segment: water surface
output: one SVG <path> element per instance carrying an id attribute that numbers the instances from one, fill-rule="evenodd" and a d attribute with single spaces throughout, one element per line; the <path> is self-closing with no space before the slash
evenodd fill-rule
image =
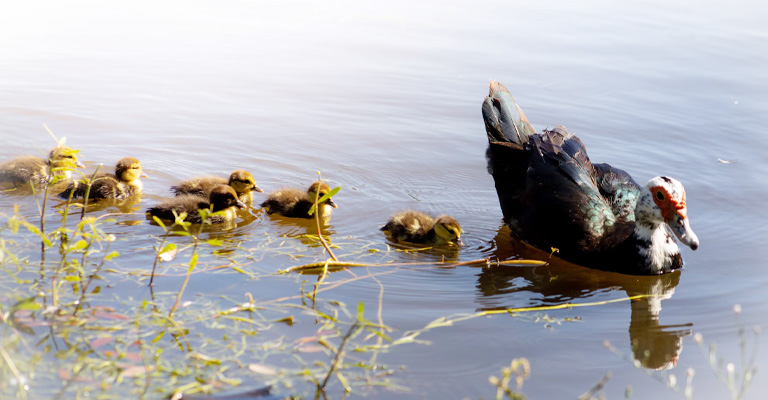
<path id="1" fill-rule="evenodd" d="M 401 345 L 380 356 L 379 361 L 402 370 L 392 378 L 408 392 L 366 387 L 355 393 L 382 398 L 492 398 L 496 390 L 487 381 L 514 358 L 529 358 L 533 370 L 522 391 L 531 398 L 574 398 L 590 389 L 606 372 L 613 375 L 603 390 L 608 398 L 622 398 L 628 385 L 636 398 L 680 398 L 646 372 L 661 368 L 682 379 L 694 367 L 696 398 L 724 398 L 728 394 L 693 341 L 694 332 L 717 344 L 725 361 L 740 365 L 734 304 L 742 305 L 741 323 L 749 328 L 768 324 L 762 244 L 766 239 L 768 183 L 768 135 L 763 134 L 768 108 L 767 8 L 759 2 L 551 2 L 487 2 L 472 5 L 419 2 L 134 2 L 114 6 L 92 1 L 16 4 L 0 18 L 0 159 L 43 153 L 54 145 L 43 124 L 80 151 L 90 170 L 100 163 L 109 166 L 125 155 L 140 158 L 148 175 L 142 202 L 128 209 L 109 209 L 95 212 L 134 211 L 104 229 L 123 238 L 116 269 L 150 269 L 161 230 L 145 221 L 141 212 L 170 192 L 167 188 L 184 178 L 248 168 L 265 191 L 310 184 L 319 170 L 332 186 L 342 186 L 328 233 L 336 244 L 381 249 L 375 260 L 419 262 L 548 256 L 511 240 L 502 222 L 492 178 L 486 171 L 484 154 L 487 143 L 479 108 L 491 77 L 507 85 L 537 130 L 563 123 L 583 140 L 593 161 L 610 163 L 629 172 L 639 183 L 662 173 L 682 180 L 688 193 L 689 216 L 702 244 L 697 252 L 682 249 L 686 265 L 682 273 L 659 277 L 634 277 L 595 271 L 558 262 L 547 268 L 413 267 L 339 286 L 321 299 L 354 305 L 361 301 L 373 312 L 382 293 L 382 319 L 397 336 L 444 316 L 519 307 L 607 301 L 637 294 L 659 294 L 664 298 L 535 313 L 520 318 L 502 314 L 468 320 L 420 335 L 432 345 Z M 260 302 L 298 294 L 302 281 L 314 282 L 316 276 L 271 275 L 298 262 L 280 253 L 283 245 L 324 261 L 323 251 L 298 237 L 312 226 L 258 214 L 252 222 L 217 236 L 254 251 L 248 267 L 263 276 L 249 280 L 236 273 L 195 274 L 187 287 L 188 299 L 204 298 L 225 308 L 249 292 Z M 466 247 L 456 251 L 397 253 L 378 229 L 393 212 L 409 208 L 452 215 L 463 225 Z M 9 214 L 16 203 L 31 220 L 38 214 L 32 196 L 0 195 L 0 213 Z M 150 295 L 145 285 L 114 285 L 101 296 L 142 299 Z M 279 329 L 278 334 L 294 340 L 317 330 L 308 319 Z M 157 281 L 156 292 L 177 291 L 183 276 L 167 276 Z M 758 398 L 768 387 L 759 377 L 750 386 L 747 398 Z M 607 340 L 629 359 L 642 358 L 645 370 L 604 348 Z M 768 357 L 761 349 L 756 362 L 761 368 Z M 633 339 L 646 354 L 633 356 Z M 340 271 L 330 279 L 349 278 Z"/>

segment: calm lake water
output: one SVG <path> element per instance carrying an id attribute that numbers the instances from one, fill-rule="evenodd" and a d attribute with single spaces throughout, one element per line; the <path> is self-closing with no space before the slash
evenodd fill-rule
<path id="1" fill-rule="evenodd" d="M 233 169 L 247 168 L 266 192 L 288 185 L 305 187 L 321 172 L 332 187 L 342 187 L 328 232 L 342 259 L 375 262 L 422 262 L 415 266 L 363 268 L 331 274 L 329 283 L 386 272 L 352 281 L 318 295 L 318 302 L 365 303 L 366 317 L 375 321 L 377 308 L 394 339 L 446 316 L 517 307 L 602 302 L 639 294 L 660 294 L 657 298 L 510 316 L 501 314 L 465 320 L 424 332 L 417 338 L 430 342 L 394 346 L 377 360 L 398 371 L 390 379 L 404 390 L 359 386 L 352 395 L 391 399 L 494 398 L 496 389 L 487 381 L 515 358 L 528 358 L 532 370 L 522 389 L 532 399 L 576 398 L 611 373 L 603 391 L 608 399 L 623 398 L 629 385 L 634 399 L 675 399 L 683 397 L 658 381 L 671 372 L 683 383 L 688 369 L 693 367 L 695 398 L 728 398 L 728 387 L 718 379 L 694 340 L 696 333 L 717 344 L 718 356 L 741 372 L 738 329 L 745 326 L 749 352 L 755 343 L 751 328 L 768 326 L 768 284 L 764 246 L 768 236 L 768 134 L 768 7 L 757 1 L 593 1 L 449 3 L 434 1 L 347 2 L 190 1 L 107 3 L 95 1 L 16 3 L 0 15 L 0 161 L 22 154 L 42 154 L 54 145 L 43 124 L 78 150 L 91 171 L 101 162 L 108 168 L 125 155 L 140 159 L 148 176 L 140 204 L 92 212 L 133 211 L 103 228 L 122 239 L 113 244 L 121 254 L 104 278 L 115 281 L 98 296 L 130 315 L 125 303 L 150 298 L 146 280 L 121 283 L 121 274 L 150 271 L 162 230 L 144 220 L 143 210 L 169 194 L 168 188 L 182 179 L 203 174 L 228 175 Z M 606 162 L 628 171 L 639 183 L 659 174 L 676 177 L 686 186 L 690 220 L 702 244 L 695 253 L 684 247 L 685 270 L 666 277 L 636 277 L 600 272 L 556 262 L 549 267 L 433 267 L 432 261 L 547 257 L 508 238 L 484 156 L 487 142 L 480 110 L 491 77 L 510 89 L 537 130 L 562 124 L 580 136 L 594 162 Z M 220 270 L 192 275 L 183 299 L 225 309 L 253 294 L 257 304 L 296 295 L 316 281 L 315 275 L 275 275 L 278 270 L 328 257 L 301 234 L 314 231 L 308 224 L 258 214 L 231 232 L 202 234 L 225 239 L 234 257 L 249 255 L 245 267 L 258 278 Z M 457 251 L 398 252 L 378 229 L 394 211 L 410 208 L 453 215 L 463 226 L 465 247 Z M 319 330 L 313 318 L 297 316 L 293 326 L 277 325 L 265 334 L 291 342 Z M 760 346 L 755 358 L 759 371 L 745 397 L 762 398 L 767 391 L 768 346 Z M 1 195 L 0 214 L 11 214 L 15 203 L 31 221 L 38 213 L 32 196 Z M 184 276 L 182 272 L 156 278 L 155 293 L 177 293 Z M 244 387 L 258 387 L 269 380 L 251 372 Z M 31 381 L 32 393 L 44 393 L 49 382 Z M 341 386 L 334 379 L 328 397 L 342 398 Z M 204 247 L 201 252 L 226 264 L 227 258 Z M 269 357 L 245 357 L 245 362 L 270 363 Z M 275 386 L 278 393 L 306 390 Z M 624 357 L 605 348 L 608 340 Z M 737 320 L 732 309 L 738 304 L 743 309 Z M 14 301 L 0 293 L 3 307 Z"/>

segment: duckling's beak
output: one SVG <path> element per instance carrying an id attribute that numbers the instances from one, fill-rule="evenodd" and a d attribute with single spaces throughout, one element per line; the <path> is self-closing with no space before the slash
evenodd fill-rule
<path id="1" fill-rule="evenodd" d="M 326 202 L 326 203 L 334 208 L 338 208 L 338 207 L 332 199 L 333 198 L 329 198 Z"/>
<path id="2" fill-rule="evenodd" d="M 81 168 L 85 168 L 85 166 L 82 162 L 78 161 L 75 162 L 76 167 Z"/>
<path id="3" fill-rule="evenodd" d="M 141 178 L 149 178 L 146 174 L 142 172 L 140 175 Z"/>
<path id="4" fill-rule="evenodd" d="M 246 207 L 245 202 L 244 204 L 240 199 L 236 200 L 235 206 L 240 209 L 245 209 Z"/>
<path id="5" fill-rule="evenodd" d="M 259 187 L 255 185 L 254 185 L 251 190 L 252 191 L 259 192 L 263 192 L 263 190 Z"/>
<path id="6" fill-rule="evenodd" d="M 465 245 L 461 240 L 461 239 L 457 237 L 457 238 L 452 241 L 455 244 L 460 247 L 466 246 Z"/>

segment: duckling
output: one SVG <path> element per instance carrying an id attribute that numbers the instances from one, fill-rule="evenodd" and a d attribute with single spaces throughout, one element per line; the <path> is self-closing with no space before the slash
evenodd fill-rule
<path id="1" fill-rule="evenodd" d="M 173 211 L 180 215 L 183 211 L 187 213 L 185 220 L 192 223 L 203 223 L 197 210 L 204 209 L 212 209 L 212 212 L 224 211 L 224 215 L 211 216 L 206 220 L 213 224 L 228 223 L 234 222 L 236 215 L 235 207 L 242 209 L 246 207 L 244 203 L 238 199 L 237 193 L 232 187 L 225 185 L 219 185 L 210 190 L 209 198 L 206 200 L 194 195 L 181 195 L 173 198 L 169 198 L 157 205 L 147 210 L 147 216 L 150 220 L 153 215 L 163 220 L 170 221 L 175 221 Z"/>
<path id="2" fill-rule="evenodd" d="M 461 239 L 461 227 L 455 219 L 447 215 L 443 215 L 436 218 L 421 212 L 415 211 L 405 211 L 393 215 L 387 223 L 381 230 L 390 235 L 393 240 L 432 245 L 440 245 L 448 243 L 452 243 L 459 246 L 463 246 Z"/>
<path id="3" fill-rule="evenodd" d="M 85 167 L 77 158 L 78 151 L 66 146 L 59 146 L 50 151 L 48 159 L 34 156 L 23 156 L 1 163 L 0 164 L 0 182 L 8 182 L 17 187 L 33 184 L 43 184 L 48 182 L 49 176 L 53 176 L 65 179 L 71 179 L 71 169 Z"/>
<path id="4" fill-rule="evenodd" d="M 305 191 L 297 188 L 284 188 L 274 192 L 269 195 L 267 200 L 260 205 L 265 208 L 268 214 L 276 213 L 287 217 L 302 218 L 313 218 L 315 215 L 309 215 L 309 210 L 314 204 L 315 200 L 320 198 L 330 191 L 330 187 L 324 182 L 316 181 Z M 318 206 L 319 217 L 325 220 L 329 219 L 332 213 L 332 208 L 337 208 L 337 205 L 333 202 L 332 198 L 329 198 Z"/>
<path id="5" fill-rule="evenodd" d="M 251 203 L 253 199 L 252 191 L 263 192 L 263 190 L 256 185 L 253 177 L 248 171 L 242 170 L 235 170 L 230 176 L 228 182 L 225 178 L 213 176 L 204 176 L 191 179 L 182 182 L 175 186 L 171 186 L 171 191 L 177 196 L 188 194 L 206 198 L 213 187 L 220 185 L 229 185 L 235 190 L 239 197 L 239 199 L 245 203 Z"/>
<path id="6" fill-rule="evenodd" d="M 146 177 L 142 172 L 142 168 L 140 163 L 136 158 L 130 157 L 124 157 L 116 163 L 114 175 L 104 172 L 96 175 L 90 189 L 89 196 L 90 199 L 123 199 L 140 194 L 143 188 L 143 184 L 139 178 Z M 72 198 L 84 198 L 87 186 L 79 182 L 76 182 L 69 185 L 64 191 L 58 195 L 62 198 L 69 198 L 72 191 Z"/>

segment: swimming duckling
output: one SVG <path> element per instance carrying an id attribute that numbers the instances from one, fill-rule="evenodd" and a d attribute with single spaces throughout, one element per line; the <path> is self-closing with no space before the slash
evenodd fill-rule
<path id="1" fill-rule="evenodd" d="M 230 176 L 228 182 L 225 178 L 213 176 L 204 176 L 190 179 L 171 187 L 171 191 L 177 196 L 184 195 L 194 195 L 200 197 L 207 198 L 212 188 L 218 185 L 228 185 L 232 187 L 238 195 L 240 200 L 246 203 L 251 203 L 253 199 L 252 191 L 263 192 L 263 190 L 256 185 L 253 177 L 248 171 L 242 170 L 235 170 Z"/>
<path id="2" fill-rule="evenodd" d="M 305 191 L 297 188 L 284 188 L 270 194 L 267 200 L 260 205 L 265 208 L 268 214 L 276 213 L 287 217 L 304 218 L 313 218 L 315 215 L 309 215 L 309 210 L 314 204 L 315 200 L 320 198 L 330 191 L 330 187 L 324 182 L 316 181 Z M 326 220 L 329 219 L 332 213 L 332 208 L 337 208 L 337 205 L 333 202 L 332 198 L 329 198 L 318 206 L 319 217 Z"/>
<path id="3" fill-rule="evenodd" d="M 115 167 L 115 174 L 110 174 L 105 172 L 99 173 L 95 176 L 89 194 L 89 199 L 123 199 L 140 194 L 143 188 L 143 184 L 139 178 L 143 176 L 141 164 L 136 158 L 130 157 L 125 157 L 118 161 Z M 62 198 L 69 198 L 70 192 L 72 192 L 72 198 L 84 198 L 87 187 L 88 186 L 80 182 L 76 182 L 69 185 L 64 191 L 58 195 Z"/>
<path id="4" fill-rule="evenodd" d="M 28 185 L 29 183 L 38 184 L 43 184 L 47 182 L 50 176 L 59 177 L 63 179 L 71 179 L 71 169 L 80 168 L 84 168 L 84 165 L 77 160 L 77 153 L 78 151 L 66 146 L 59 146 L 50 151 L 48 159 L 34 156 L 23 156 L 1 163 L 0 164 L 0 182 L 8 182 L 17 187 Z"/>
<path id="5" fill-rule="evenodd" d="M 235 207 L 241 209 L 246 207 L 244 203 L 238 199 L 237 194 L 232 187 L 225 185 L 218 185 L 211 190 L 209 194 L 209 198 L 206 200 L 194 195 L 181 195 L 177 197 L 167 199 L 155 206 L 148 209 L 147 214 L 148 218 L 155 216 L 163 220 L 170 221 L 175 221 L 173 210 L 179 215 L 183 212 L 187 213 L 185 221 L 198 224 L 202 222 L 198 210 L 212 208 L 212 212 L 224 211 L 223 215 L 210 216 L 207 221 L 213 224 L 228 223 L 234 222 L 236 215 Z"/>
<path id="6" fill-rule="evenodd" d="M 405 211 L 393 215 L 387 223 L 381 230 L 390 235 L 393 240 L 432 245 L 440 245 L 448 243 L 452 243 L 459 246 L 463 246 L 461 239 L 461 227 L 455 219 L 447 215 L 443 215 L 436 218 L 418 211 Z"/>

